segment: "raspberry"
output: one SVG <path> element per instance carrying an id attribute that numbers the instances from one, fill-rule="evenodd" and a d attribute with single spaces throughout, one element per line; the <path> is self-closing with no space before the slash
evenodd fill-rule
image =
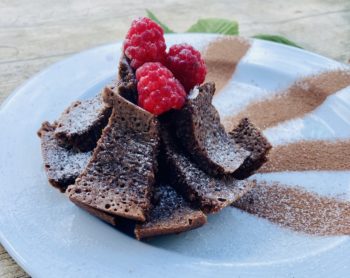
<path id="1" fill-rule="evenodd" d="M 172 46 L 169 50 L 167 57 L 167 67 L 171 70 L 174 75 L 182 84 L 188 93 L 195 85 L 203 83 L 205 79 L 206 73 L 206 66 L 204 61 L 201 56 L 200 52 L 195 49 L 190 45 L 186 44 L 178 44 Z"/>
<path id="2" fill-rule="evenodd" d="M 186 96 L 186 92 L 181 84 L 173 75 L 171 71 L 170 71 L 160 63 L 156 62 L 157 63 L 146 63 L 136 70 L 136 77 L 138 81 L 137 87 L 138 93 L 138 104 L 146 110 L 156 115 L 159 115 L 171 109 L 181 109 L 185 102 Z"/>
<path id="3" fill-rule="evenodd" d="M 123 49 L 126 56 L 130 59 L 130 63 L 133 68 L 136 69 L 142 65 L 147 62 L 164 62 L 166 53 L 165 54 L 166 47 L 163 29 L 156 23 L 149 18 L 143 17 L 133 21 L 124 41 Z"/>

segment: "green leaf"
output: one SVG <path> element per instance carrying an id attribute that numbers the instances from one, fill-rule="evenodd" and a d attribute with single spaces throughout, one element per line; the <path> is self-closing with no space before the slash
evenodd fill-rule
<path id="1" fill-rule="evenodd" d="M 264 40 L 271 41 L 278 43 L 283 44 L 284 44 L 295 47 L 299 48 L 303 48 L 290 40 L 282 36 L 275 35 L 263 34 L 259 34 L 254 36 L 252 37 L 255 38 Z"/>
<path id="2" fill-rule="evenodd" d="M 165 34 L 166 33 L 176 33 L 173 31 L 167 26 L 158 19 L 150 10 L 146 9 L 147 15 L 147 16 L 158 24 L 163 28 Z"/>
<path id="3" fill-rule="evenodd" d="M 213 18 L 208 18 L 206 19 L 201 19 L 199 20 L 187 30 L 187 32 L 200 33 L 215 33 L 229 35 L 238 35 L 239 31 L 238 32 L 239 27 L 237 22 L 225 19 Z"/>

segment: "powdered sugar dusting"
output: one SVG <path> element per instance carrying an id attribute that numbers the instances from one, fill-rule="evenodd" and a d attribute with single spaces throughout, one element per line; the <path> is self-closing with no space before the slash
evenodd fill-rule
<path id="1" fill-rule="evenodd" d="M 60 187 L 61 190 L 65 189 L 66 186 L 74 182 L 74 181 L 83 170 L 86 166 L 91 156 L 91 152 L 85 152 L 83 153 L 72 150 L 68 150 L 64 148 L 59 146 L 57 141 L 54 135 L 54 127 L 49 125 L 49 129 L 46 130 L 42 129 L 41 134 L 41 141 L 42 153 L 47 174 L 50 181 L 55 186 Z"/>
<path id="2" fill-rule="evenodd" d="M 101 96 L 100 94 L 92 99 L 81 101 L 76 101 L 64 111 L 60 118 L 58 119 L 56 133 L 65 133 L 71 136 L 73 134 L 80 134 L 85 132 L 93 126 L 103 115 L 106 107 L 102 100 Z"/>

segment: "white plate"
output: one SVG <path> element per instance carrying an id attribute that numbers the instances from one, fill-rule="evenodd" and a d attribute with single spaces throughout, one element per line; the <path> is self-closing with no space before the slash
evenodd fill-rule
<path id="1" fill-rule="evenodd" d="M 54 120 L 71 101 L 93 95 L 116 75 L 121 43 L 115 43 L 81 53 L 54 65 L 34 77 L 16 91 L 2 106 L 0 112 L 0 181 L 1 185 L 0 204 L 0 236 L 1 242 L 18 263 L 33 277 L 211 277 L 215 276 L 226 277 L 344 277 L 348 275 L 350 263 L 350 242 L 348 237 L 311 237 L 281 228 L 267 221 L 232 208 L 227 208 L 218 215 L 210 216 L 208 225 L 196 230 L 178 235 L 166 236 L 144 243 L 131 238 L 79 209 L 48 184 L 42 165 L 39 140 L 35 133 L 44 120 Z M 265 92 L 285 87 L 301 76 L 341 66 L 337 62 L 306 51 L 255 39 L 249 52 L 240 63 L 229 87 L 214 101 L 221 113 L 225 113 L 221 106 L 227 101 L 234 104 L 232 98 L 228 100 L 230 88 L 238 92 Z M 168 45 L 178 42 L 188 42 L 199 48 L 213 39 L 215 35 L 189 34 L 167 36 Z M 345 111 L 350 112 L 350 106 L 347 102 Z M 221 97 L 226 94 L 226 99 Z"/>

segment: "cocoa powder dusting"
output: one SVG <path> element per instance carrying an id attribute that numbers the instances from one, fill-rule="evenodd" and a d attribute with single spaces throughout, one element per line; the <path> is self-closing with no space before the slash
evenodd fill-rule
<path id="1" fill-rule="evenodd" d="M 273 222 L 296 231 L 302 232 L 315 235 L 350 235 L 350 202 L 343 201 L 328 197 L 324 197 L 314 193 L 310 193 L 301 188 L 291 187 L 277 183 L 269 184 L 261 182 L 256 187 L 234 204 L 235 207 L 242 209 L 257 216 L 265 218 Z"/>
<path id="2" fill-rule="evenodd" d="M 242 111 L 236 115 L 230 116 L 223 119 L 223 123 L 226 130 L 231 130 L 238 122 L 242 117 L 247 117 L 257 126 L 262 129 L 268 128 L 277 124 L 297 117 L 301 117 L 317 108 L 318 106 L 322 104 L 327 97 L 350 85 L 350 70 L 335 70 L 302 79 L 294 84 L 286 90 L 271 98 L 250 104 Z"/>
<path id="3" fill-rule="evenodd" d="M 219 92 L 228 82 L 232 77 L 238 63 L 241 59 L 246 53 L 250 47 L 250 45 L 248 41 L 238 37 L 225 37 L 216 40 L 210 43 L 206 49 L 203 56 L 206 63 L 207 69 L 206 82 L 213 81 L 216 85 L 216 92 Z"/>
<path id="4" fill-rule="evenodd" d="M 278 183 L 268 184 L 261 181 L 254 189 L 237 202 L 235 206 L 248 212 L 267 219 L 282 226 L 301 232 L 316 235 L 350 235 L 350 202 L 326 196 L 321 196 L 315 193 L 306 191 L 303 187 L 292 187 Z M 264 129 L 294 118 L 304 116 L 321 105 L 327 97 L 350 85 L 350 71 L 336 70 L 305 78 L 297 82 L 287 89 L 271 98 L 250 104 L 246 109 L 236 115 L 223 119 L 226 130 L 231 130 L 242 117 L 249 117 L 259 128 Z M 285 145 L 273 147 L 270 153 L 268 162 L 258 171 L 261 173 L 287 171 L 306 171 L 329 170 L 333 171 L 350 170 L 350 140 L 336 141 L 303 141 Z"/>
<path id="5" fill-rule="evenodd" d="M 329 141 L 303 141 L 274 147 L 270 152 L 268 160 L 259 171 L 261 173 L 271 172 L 290 171 L 324 170 L 350 170 L 350 140 L 338 141 L 333 142 Z"/>

